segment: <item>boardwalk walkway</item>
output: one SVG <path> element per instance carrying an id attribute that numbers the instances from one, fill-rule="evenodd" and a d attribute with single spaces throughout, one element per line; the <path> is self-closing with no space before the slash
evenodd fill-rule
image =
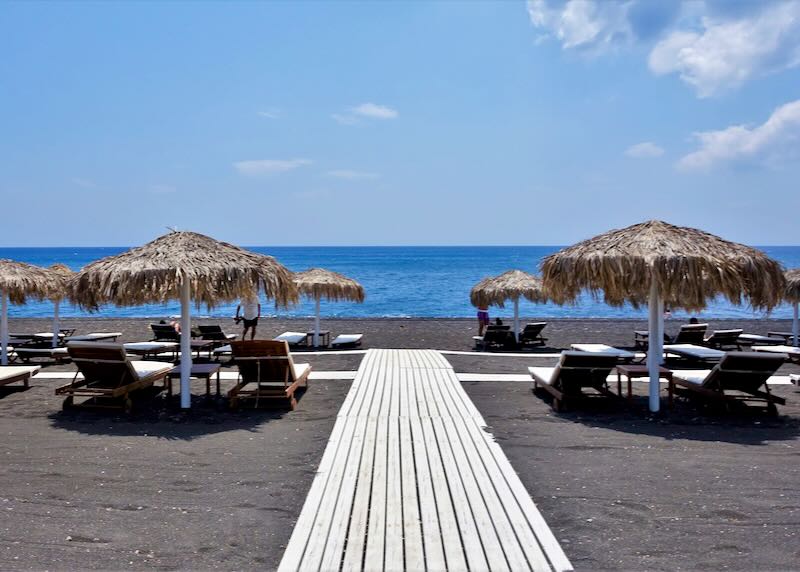
<path id="1" fill-rule="evenodd" d="M 278 570 L 571 570 L 571 565 L 499 446 L 484 429 L 485 422 L 462 388 L 452 368 L 438 352 L 429 350 L 368 350 L 340 410 L 326 450 Z"/>

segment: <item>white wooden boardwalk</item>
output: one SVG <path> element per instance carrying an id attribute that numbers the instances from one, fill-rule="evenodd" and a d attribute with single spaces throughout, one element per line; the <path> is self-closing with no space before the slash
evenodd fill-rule
<path id="1" fill-rule="evenodd" d="M 316 475 L 278 570 L 347 570 L 571 570 L 570 563 L 499 446 L 484 429 L 485 422 L 460 385 L 452 368 L 438 352 L 430 350 L 368 350 L 339 414 Z"/>

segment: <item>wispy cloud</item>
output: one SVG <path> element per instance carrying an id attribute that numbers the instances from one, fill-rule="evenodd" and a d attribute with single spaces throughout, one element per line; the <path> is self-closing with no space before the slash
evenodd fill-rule
<path id="1" fill-rule="evenodd" d="M 395 109 L 388 106 L 367 102 L 349 108 L 346 113 L 334 113 L 331 117 L 342 125 L 351 125 L 356 124 L 365 119 L 370 120 L 384 120 L 395 119 L 399 116 L 399 112 Z"/>
<path id="2" fill-rule="evenodd" d="M 709 97 L 737 87 L 754 78 L 800 66 L 800 0 L 761 0 L 757 2 L 720 1 L 682 2 L 647 0 L 528 0 L 528 14 L 532 24 L 546 38 L 554 38 L 566 50 L 597 55 L 634 45 L 649 50 L 648 67 L 654 75 L 676 74 L 696 91 L 698 97 Z"/>
<path id="3" fill-rule="evenodd" d="M 236 162 L 232 165 L 240 174 L 253 176 L 275 174 L 291 171 L 303 166 L 309 165 L 313 162 L 308 159 L 303 159 L 297 158 L 295 159 L 282 160 L 276 159 L 248 160 Z"/>
<path id="4" fill-rule="evenodd" d="M 633 145 L 627 149 L 624 153 L 626 156 L 634 158 L 652 158 L 662 156 L 664 153 L 664 149 L 652 142 L 646 141 Z"/>
<path id="5" fill-rule="evenodd" d="M 87 189 L 95 189 L 99 186 L 93 181 L 85 178 L 76 177 L 71 179 L 72 183 L 82 188 Z"/>
<path id="6" fill-rule="evenodd" d="M 279 118 L 282 114 L 282 110 L 275 108 L 269 108 L 269 109 L 257 111 L 257 115 L 263 118 L 270 119 L 275 119 Z"/>
<path id="7" fill-rule="evenodd" d="M 720 130 L 695 133 L 695 137 L 699 142 L 701 148 L 679 159 L 678 166 L 681 170 L 707 170 L 720 164 L 743 163 L 777 164 L 789 159 L 796 159 L 800 153 L 800 100 L 796 100 L 777 108 L 763 124 L 752 127 L 744 125 L 736 125 Z"/>
<path id="8" fill-rule="evenodd" d="M 327 171 L 326 176 L 341 179 L 352 180 L 375 179 L 381 177 L 377 173 L 343 169 Z"/>

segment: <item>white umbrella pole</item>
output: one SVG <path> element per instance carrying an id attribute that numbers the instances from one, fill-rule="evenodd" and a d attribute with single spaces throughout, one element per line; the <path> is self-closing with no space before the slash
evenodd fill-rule
<path id="1" fill-rule="evenodd" d="M 0 290 L 0 342 L 1 346 L 0 353 L 0 364 L 4 366 L 8 364 L 8 352 L 7 348 L 8 344 L 8 320 L 7 316 L 8 308 L 8 298 L 5 290 Z"/>
<path id="2" fill-rule="evenodd" d="M 190 283 L 185 278 L 181 288 L 181 339 L 180 343 L 181 349 L 180 367 L 181 379 L 181 386 L 180 390 L 181 400 L 181 408 L 186 409 L 190 408 L 191 404 L 190 387 L 190 380 L 192 363 L 191 346 L 191 332 Z"/>
<path id="3" fill-rule="evenodd" d="M 800 321 L 799 312 L 800 302 L 795 302 L 793 306 L 793 323 L 792 327 L 793 339 L 793 343 L 794 347 L 800 347 L 800 340 L 798 339 L 800 336 L 799 325 Z"/>
<path id="4" fill-rule="evenodd" d="M 515 339 L 518 344 L 519 340 L 519 300 L 517 297 L 514 301 L 514 329 Z"/>
<path id="5" fill-rule="evenodd" d="M 658 317 L 663 315 L 663 301 L 660 296 L 657 282 L 653 276 L 651 284 L 649 304 L 649 329 L 648 352 L 647 356 L 649 376 L 649 408 L 651 412 L 658 412 L 660 407 L 660 363 L 663 357 L 663 321 Z"/>
<path id="6" fill-rule="evenodd" d="M 315 319 L 314 332 L 313 343 L 314 347 L 319 347 L 320 319 L 320 298 L 318 295 L 315 299 Z"/>
<path id="7" fill-rule="evenodd" d="M 55 348 L 58 344 L 59 340 L 59 312 L 60 300 L 56 300 L 54 303 L 54 308 L 53 331 L 53 338 L 51 347 Z"/>

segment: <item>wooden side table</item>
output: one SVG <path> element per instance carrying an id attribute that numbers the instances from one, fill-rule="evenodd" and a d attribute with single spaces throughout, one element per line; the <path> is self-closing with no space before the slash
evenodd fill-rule
<path id="1" fill-rule="evenodd" d="M 320 330 L 319 335 L 319 340 L 320 344 L 319 347 L 328 347 L 330 344 L 330 330 Z M 314 331 L 306 332 L 306 345 L 310 347 L 314 347 L 313 345 Z"/>
<path id="2" fill-rule="evenodd" d="M 622 396 L 622 375 L 627 376 L 627 399 L 632 402 L 632 380 L 635 379 L 649 378 L 649 368 L 645 365 L 620 364 L 616 366 L 617 374 L 618 395 Z M 672 371 L 663 367 L 659 367 L 659 377 L 668 380 L 668 406 L 672 409 L 673 401 L 674 387 Z"/>
<path id="3" fill-rule="evenodd" d="M 191 370 L 190 377 L 194 378 L 205 379 L 206 383 L 206 395 L 209 399 L 211 396 L 210 385 L 212 376 L 216 374 L 216 395 L 220 397 L 220 373 L 221 365 L 218 363 L 210 363 L 206 364 L 193 364 Z M 168 373 L 165 380 L 167 385 L 168 396 L 172 398 L 172 380 L 176 378 L 180 379 L 181 374 L 180 369 L 180 365 L 172 368 Z"/>

